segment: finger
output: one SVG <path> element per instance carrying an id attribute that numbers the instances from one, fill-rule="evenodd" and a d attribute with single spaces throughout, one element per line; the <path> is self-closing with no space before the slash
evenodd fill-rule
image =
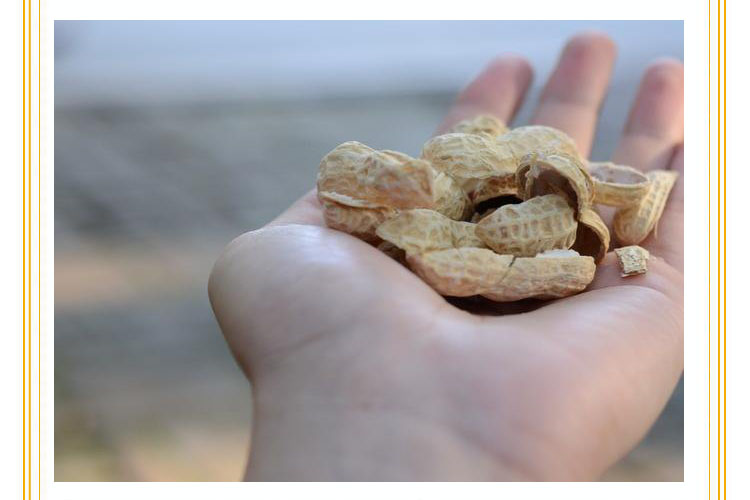
<path id="1" fill-rule="evenodd" d="M 598 33 L 584 33 L 575 36 L 567 43 L 556 67 L 543 90 L 539 105 L 531 123 L 550 126 L 563 130 L 575 140 L 582 154 L 586 157 L 590 150 L 595 130 L 598 112 L 606 93 L 616 54 L 616 46 L 608 36 Z"/>
<path id="2" fill-rule="evenodd" d="M 682 62 L 674 60 L 663 60 L 652 64 L 644 74 L 621 139 L 613 156 L 613 162 L 629 165 L 644 170 L 667 168 L 672 157 L 674 148 L 683 141 L 683 124 L 684 108 L 683 95 L 684 73 Z"/>
<path id="3" fill-rule="evenodd" d="M 532 68 L 526 60 L 518 56 L 506 55 L 498 58 L 488 65 L 479 76 L 468 85 L 460 94 L 442 124 L 438 129 L 438 133 L 444 133 L 459 121 L 481 114 L 491 114 L 509 124 L 520 105 L 532 79 Z"/>

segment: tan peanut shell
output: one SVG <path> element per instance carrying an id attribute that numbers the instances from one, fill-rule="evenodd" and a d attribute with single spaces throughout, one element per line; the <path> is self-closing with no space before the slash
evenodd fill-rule
<path id="1" fill-rule="evenodd" d="M 677 172 L 664 170 L 652 170 L 646 174 L 650 182 L 648 191 L 638 205 L 619 209 L 616 213 L 613 222 L 613 228 L 618 241 L 624 245 L 636 245 L 643 241 L 656 226 L 662 214 L 670 192 L 678 176 Z"/>
<path id="2" fill-rule="evenodd" d="M 593 182 L 590 175 L 578 158 L 565 154 L 553 152 L 544 152 L 540 153 L 531 153 L 523 158 L 516 173 L 519 196 L 525 200 L 547 194 L 556 194 L 565 198 L 571 206 L 579 212 L 589 207 L 593 201 Z"/>
<path id="3" fill-rule="evenodd" d="M 575 242 L 577 227 L 574 212 L 565 199 L 554 194 L 532 198 L 520 204 L 502 206 L 477 224 L 476 234 L 485 244 L 500 254 L 511 254 L 517 256 L 534 256 L 542 252 L 553 249 L 568 249 Z"/>
<path id="4" fill-rule="evenodd" d="M 517 185 L 515 172 L 511 172 L 506 174 L 483 179 L 477 182 L 471 194 L 471 199 L 474 204 L 478 204 L 484 201 L 497 197 L 513 195 L 517 195 Z"/>
<path id="5" fill-rule="evenodd" d="M 328 227 L 345 232 L 369 242 L 374 242 L 378 241 L 375 231 L 380 224 L 397 213 L 396 210 L 388 207 L 370 208 L 365 208 L 347 205 L 342 204 L 328 197 L 320 197 L 326 223 Z"/>
<path id="6" fill-rule="evenodd" d="M 615 164 L 611 162 L 589 162 L 589 171 L 593 180 L 594 190 L 594 202 L 605 205 L 616 207 L 625 207 L 638 204 L 648 191 L 649 181 L 644 173 L 631 167 Z"/>
<path id="7" fill-rule="evenodd" d="M 407 257 L 408 264 L 421 278 L 442 295 L 464 297 L 462 296 L 482 295 L 494 301 L 512 301 L 532 297 L 547 298 L 564 297 L 580 292 L 594 279 L 595 265 L 592 258 L 579 256 L 574 252 L 561 256 L 514 257 L 509 255 L 499 255 L 487 249 L 475 248 L 455 248 L 428 252 Z"/>
<path id="8" fill-rule="evenodd" d="M 363 144 L 352 141 L 340 145 L 325 156 L 322 160 L 319 168 L 317 184 L 318 192 L 334 192 L 392 208 L 432 207 L 433 203 L 433 181 L 436 173 L 429 163 L 412 158 L 404 154 L 392 151 L 376 151 Z"/>
<path id="9" fill-rule="evenodd" d="M 475 233 L 476 224 L 453 220 L 435 211 L 426 209 L 414 209 L 401 212 L 397 215 L 382 223 L 376 230 L 377 236 L 404 250 L 407 256 L 437 250 L 464 247 L 474 247 L 485 248 L 485 244 Z"/>
<path id="10" fill-rule="evenodd" d="M 515 172 L 518 162 L 507 145 L 501 145 L 492 139 L 481 135 L 458 133 L 450 133 L 431 138 L 425 144 L 422 150 L 422 158 L 428 161 L 438 170 L 447 174 L 455 179 L 468 195 L 472 192 L 478 181 L 497 176 L 503 176 Z"/>
<path id="11" fill-rule="evenodd" d="M 483 135 L 492 138 L 502 135 L 508 132 L 509 130 L 505 123 L 501 120 L 491 115 L 476 115 L 475 117 L 463 120 L 452 127 L 451 132 Z"/>
<path id="12" fill-rule="evenodd" d="M 412 270 L 441 295 L 463 297 L 482 294 L 495 289 L 500 285 L 514 259 L 512 255 L 499 255 L 488 249 L 480 248 L 451 248 L 407 256 L 407 261 Z"/>
<path id="13" fill-rule="evenodd" d="M 515 259 L 509 267 L 509 271 L 498 286 L 492 291 L 481 294 L 491 300 L 502 302 L 513 301 L 528 298 L 537 298 L 546 299 L 566 297 L 581 292 L 592 282 L 597 268 L 592 257 L 580 256 L 571 251 L 564 256 L 555 250 L 551 255 L 547 256 L 543 254 L 535 257 L 520 257 Z"/>
<path id="14" fill-rule="evenodd" d="M 443 172 L 439 172 L 435 178 L 434 183 L 434 209 L 439 212 L 448 217 L 455 220 L 462 220 L 470 217 L 473 207 L 471 202 L 466 194 L 453 178 Z"/>
<path id="15" fill-rule="evenodd" d="M 560 130 L 551 127 L 536 125 L 518 127 L 503 135 L 498 138 L 498 142 L 508 144 L 511 150 L 518 160 L 529 154 L 544 151 L 550 151 L 580 158 L 576 145 L 572 138 Z"/>
<path id="16" fill-rule="evenodd" d="M 641 274 L 647 272 L 647 265 L 650 255 L 648 250 L 636 245 L 632 245 L 615 249 L 615 253 L 621 270 L 621 276 L 624 277 Z"/>
<path id="17" fill-rule="evenodd" d="M 575 240 L 572 248 L 582 255 L 593 257 L 596 263 L 600 262 L 605 256 L 608 250 L 610 242 L 610 232 L 606 225 L 597 212 L 591 208 L 587 208 L 578 213 L 578 228 Z"/>
<path id="18" fill-rule="evenodd" d="M 458 219 L 467 218 L 471 212 L 471 202 L 455 180 L 433 168 L 429 163 L 395 151 L 376 151 L 363 144 L 352 141 L 340 145 L 326 155 L 321 162 L 317 178 L 318 196 L 324 207 L 324 216 L 328 226 L 353 234 L 367 241 L 377 241 L 374 232 L 376 223 L 393 214 L 398 209 L 421 208 L 433 208 L 450 217 Z M 371 212 L 360 210 L 348 210 L 347 207 L 374 210 Z"/>

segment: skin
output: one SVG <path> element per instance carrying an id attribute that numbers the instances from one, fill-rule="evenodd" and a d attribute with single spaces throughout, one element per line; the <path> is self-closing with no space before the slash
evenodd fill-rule
<path id="1" fill-rule="evenodd" d="M 663 409 L 683 370 L 683 174 L 670 197 L 657 234 L 642 244 L 653 253 L 647 275 L 620 278 L 613 252 L 603 261 L 589 290 L 522 314 L 474 315 L 446 301 L 405 268 L 355 237 L 326 228 L 314 192 L 308 193 L 274 221 L 231 242 L 216 263 L 208 285 L 211 302 L 225 337 L 253 388 L 252 448 L 245 476 L 246 480 L 594 480 L 638 443 Z M 606 92 L 616 52 L 613 41 L 599 33 L 582 33 L 568 41 L 542 95 L 532 123 L 556 126 L 573 137 L 584 154 L 590 151 L 599 109 Z M 646 70 L 613 161 L 645 170 L 658 168 L 683 170 L 683 68 L 680 62 L 661 59 Z M 462 92 L 438 132 L 460 120 L 481 113 L 492 113 L 509 122 L 522 101 L 533 75 L 528 63 L 517 56 L 502 56 L 495 60 Z"/>

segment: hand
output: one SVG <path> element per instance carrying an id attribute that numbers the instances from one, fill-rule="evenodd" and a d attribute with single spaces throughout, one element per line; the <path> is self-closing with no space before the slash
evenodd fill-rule
<path id="1" fill-rule="evenodd" d="M 647 275 L 621 279 L 612 253 L 604 260 L 590 289 L 578 295 L 549 303 L 530 313 L 499 316 L 477 316 L 453 306 L 405 268 L 357 238 L 326 228 L 314 192 L 309 192 L 270 225 L 237 238 L 227 247 L 213 269 L 208 289 L 215 314 L 237 360 L 252 383 L 254 394 L 252 442 L 246 480 L 591 480 L 621 458 L 643 437 L 666 403 L 683 369 L 683 175 L 669 198 L 657 235 L 643 243 L 653 254 Z M 570 40 L 544 90 L 532 122 L 561 128 L 575 139 L 583 155 L 588 153 L 615 56 L 614 43 L 601 34 L 581 34 Z M 613 161 L 643 169 L 683 169 L 683 67 L 678 61 L 660 61 L 647 69 Z M 508 56 L 498 58 L 462 92 L 440 131 L 473 114 L 491 113 L 509 122 L 528 88 L 532 71 L 525 60 Z"/>

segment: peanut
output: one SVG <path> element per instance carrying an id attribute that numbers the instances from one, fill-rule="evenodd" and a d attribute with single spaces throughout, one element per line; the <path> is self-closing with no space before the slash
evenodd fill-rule
<path id="1" fill-rule="evenodd" d="M 616 212 L 613 222 L 613 228 L 618 241 L 625 245 L 636 245 L 643 241 L 652 230 L 656 231 L 656 227 L 665 207 L 670 192 L 678 176 L 677 172 L 664 170 L 651 170 L 646 175 L 649 180 L 649 189 L 641 201 L 636 205 L 620 209 Z"/>
<path id="2" fill-rule="evenodd" d="M 650 256 L 649 252 L 640 246 L 632 245 L 615 249 L 615 253 L 617 257 L 621 270 L 621 276 L 624 277 L 641 274 L 647 272 L 647 263 Z"/>

